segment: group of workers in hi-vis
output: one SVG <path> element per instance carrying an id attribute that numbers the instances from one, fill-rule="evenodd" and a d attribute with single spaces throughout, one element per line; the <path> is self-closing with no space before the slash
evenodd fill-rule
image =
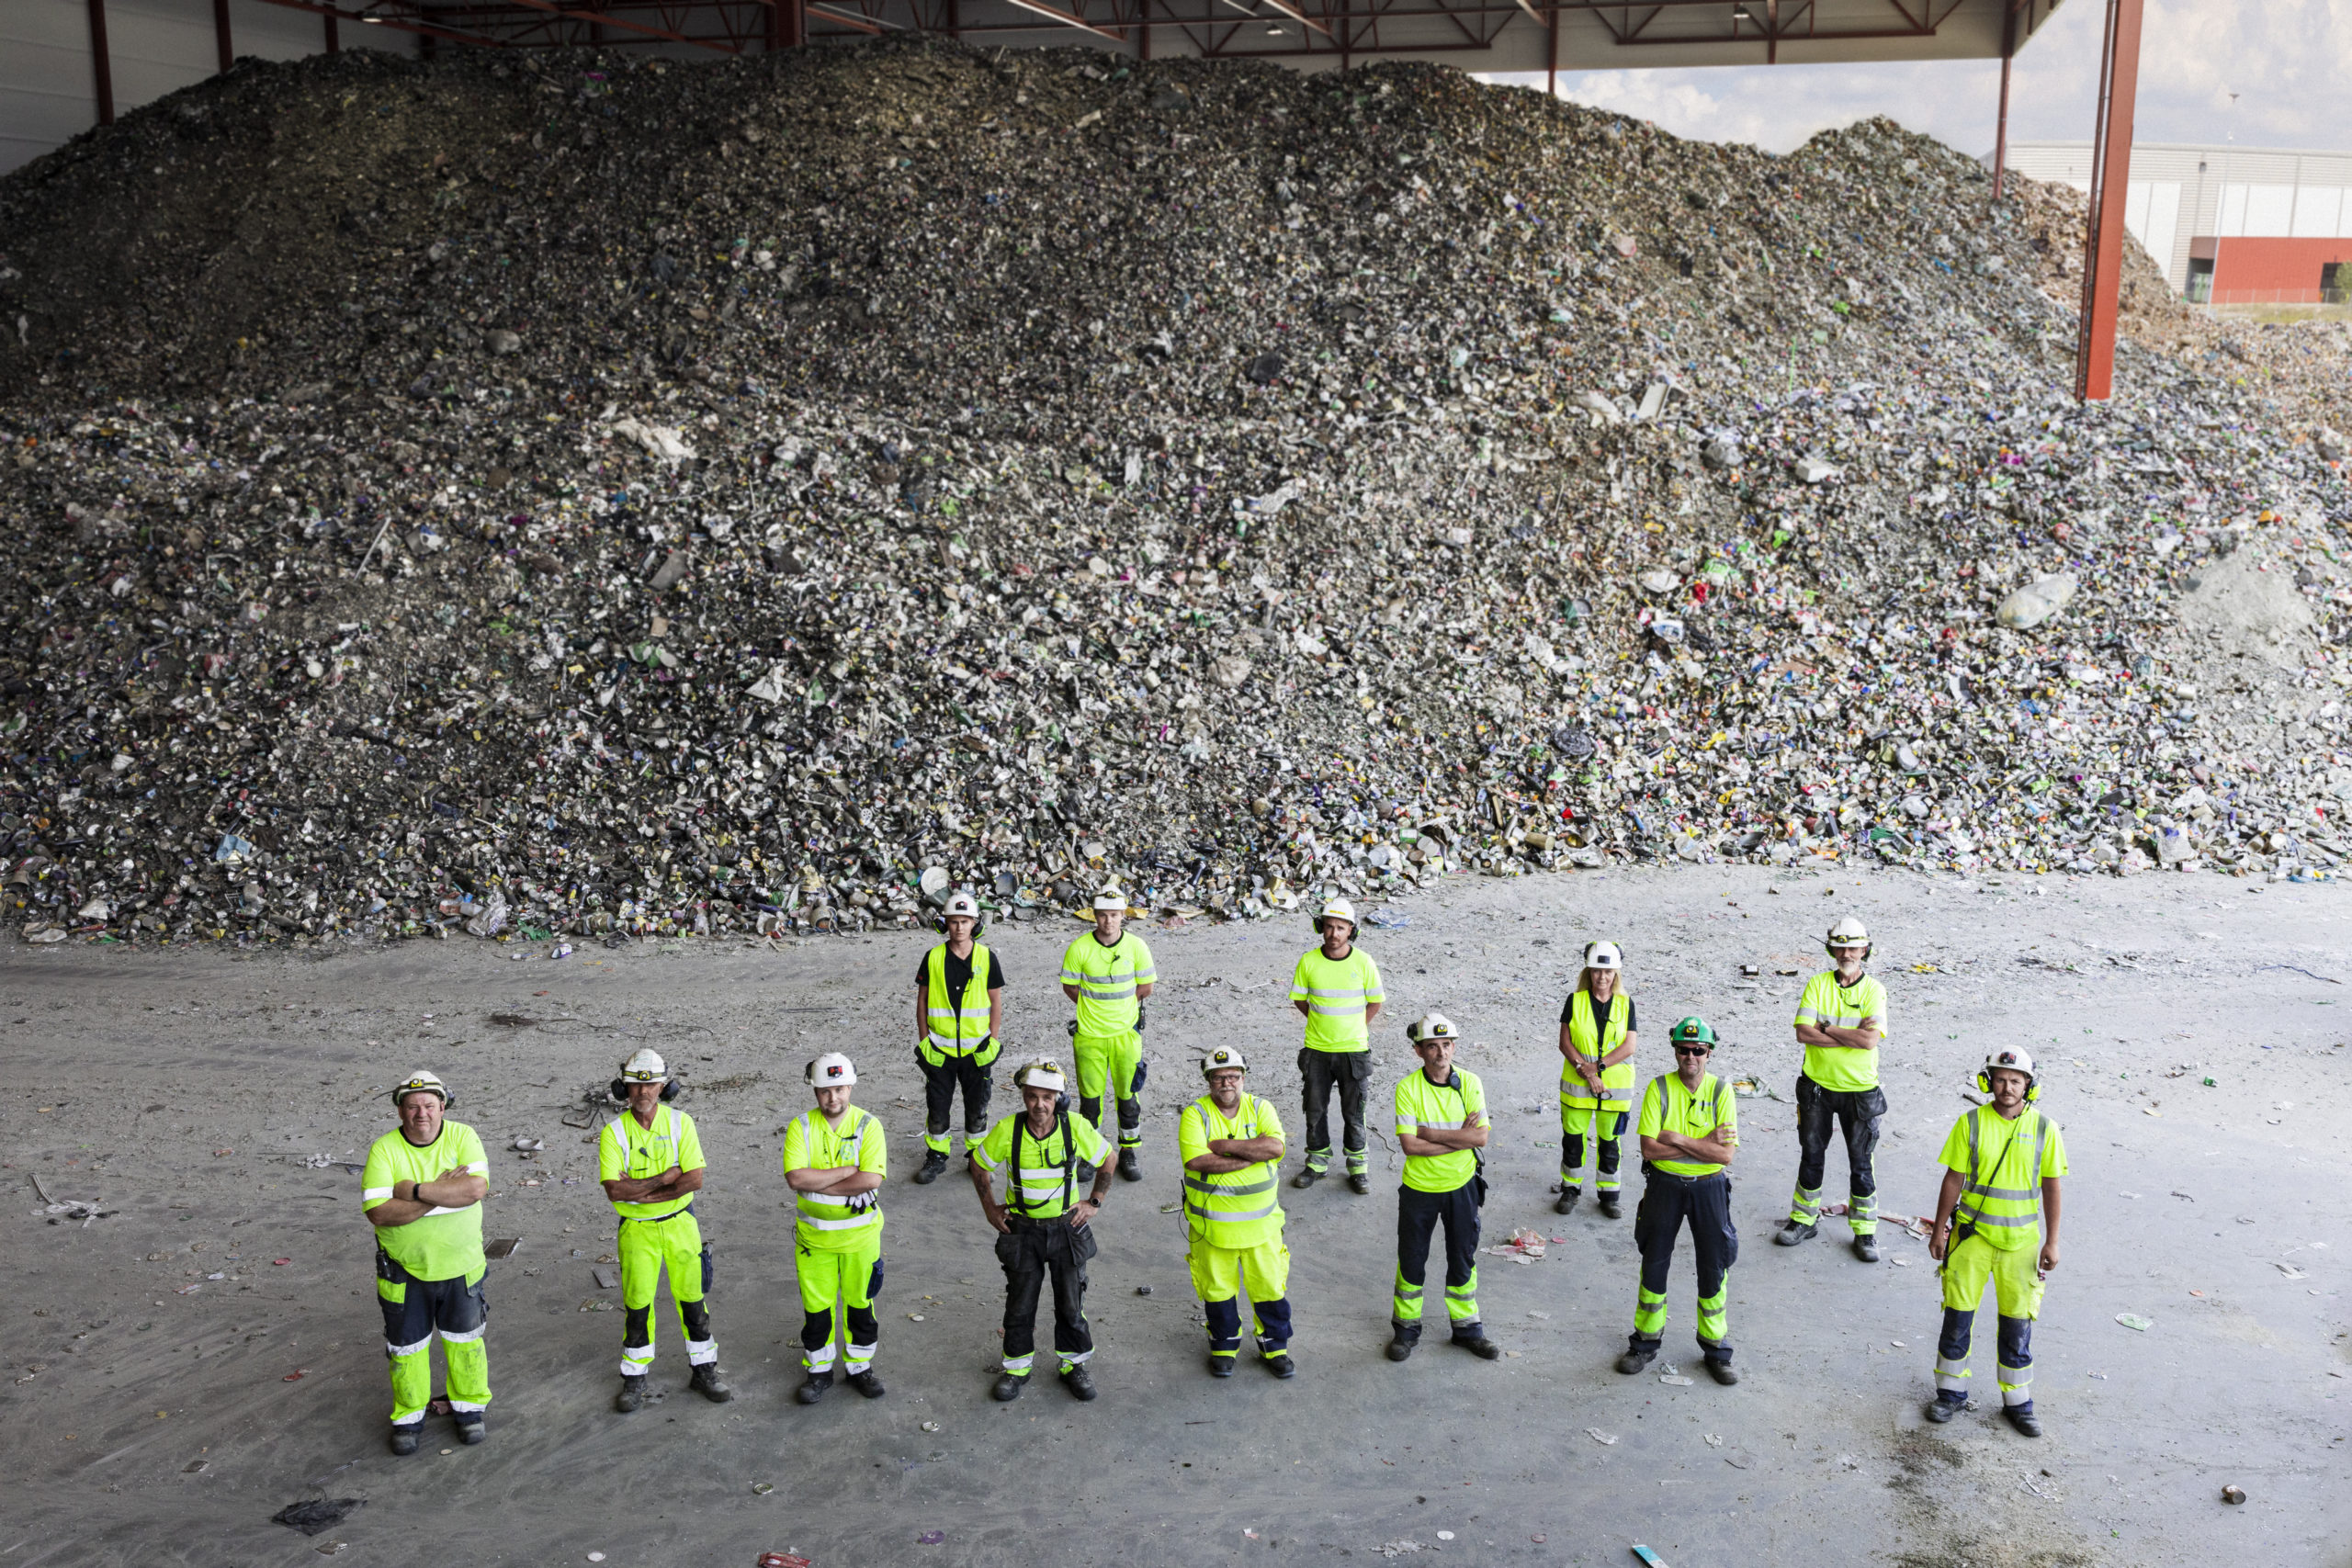
<path id="1" fill-rule="evenodd" d="M 1114 1177 L 1141 1181 L 1144 1008 L 1158 970 L 1117 890 L 1094 899 L 1092 927 L 1068 946 L 1058 978 L 1073 1005 L 1071 1067 L 1040 1055 L 1012 1073 L 1019 1106 L 989 1122 L 1006 977 L 972 897 L 956 894 L 915 975 L 916 1055 L 925 1080 L 925 1156 L 911 1181 L 929 1186 L 950 1166 L 954 1101 L 962 1095 L 966 1168 L 1005 1278 L 1001 1358 L 991 1395 L 1012 1402 L 1029 1387 L 1041 1294 L 1052 1289 L 1054 1370 L 1071 1396 L 1096 1398 L 1084 1292 Z M 1686 1227 L 1695 1254 L 1697 1346 L 1714 1382 L 1736 1384 L 1727 1286 L 1738 1252 L 1728 1174 L 1740 1145 L 1733 1089 L 1709 1069 L 1717 1037 L 1703 1017 L 1685 1016 L 1667 1031 L 1673 1067 L 1637 1086 L 1638 1017 L 1618 944 L 1589 942 L 1559 1020 L 1562 1160 L 1554 1212 L 1578 1208 L 1589 1149 L 1598 1216 L 1619 1220 L 1623 1136 L 1633 1123 L 1645 1185 L 1632 1222 L 1642 1265 L 1622 1373 L 1640 1373 L 1663 1347 L 1671 1258 Z M 413 1452 L 431 1398 L 430 1343 L 445 1341 L 447 1404 L 464 1443 L 482 1441 L 488 1403 L 482 1219 L 488 1164 L 475 1131 L 447 1117 L 450 1090 L 424 1071 L 392 1090 L 401 1124 L 374 1142 L 362 1177 L 392 1374 L 391 1450 Z M 1939 1155 L 1945 1173 L 1928 1244 L 1940 1271 L 1944 1312 L 1927 1420 L 1943 1424 L 1968 1406 L 1972 1330 L 1988 1283 L 1996 1298 L 2001 1411 L 2018 1433 L 2036 1437 L 2030 1333 L 2057 1248 L 2065 1147 L 2056 1124 L 2034 1108 L 2039 1076 L 2026 1052 L 2002 1047 L 1989 1054 L 1977 1081 L 1988 1099 L 1954 1123 Z M 1201 1092 L 1176 1118 L 1187 1258 L 1206 1325 L 1208 1373 L 1235 1376 L 1248 1326 L 1256 1361 L 1277 1380 L 1295 1377 L 1281 1170 L 1291 1146 L 1273 1103 L 1250 1090 L 1244 1053 L 1215 1045 L 1197 1058 Z M 887 1131 L 854 1100 L 859 1075 L 848 1055 L 828 1051 L 805 1066 L 813 1104 L 785 1129 L 782 1166 L 796 1208 L 794 1256 L 804 1317 L 799 1403 L 819 1404 L 839 1377 L 867 1399 L 883 1397 L 876 1302 L 883 1287 Z M 631 1055 L 610 1089 L 624 1109 L 599 1134 L 599 1176 L 616 1216 L 624 1318 L 616 1411 L 639 1410 L 655 1355 L 653 1305 L 665 1269 L 697 1393 L 728 1402 L 709 1311 L 712 1258 L 693 1209 L 707 1165 L 694 1119 L 672 1102 L 680 1086 L 655 1050 Z M 1480 1321 L 1477 1262 L 1490 1122 L 1481 1078 L 1458 1064 L 1459 1029 L 1432 1010 L 1404 1032 L 1419 1065 L 1394 1088 L 1394 1128 L 1403 1157 L 1387 1358 L 1407 1360 L 1421 1339 L 1434 1233 L 1444 1229 L 1442 1294 L 1451 1343 L 1487 1360 L 1503 1353 Z M 1878 1075 L 1888 1009 L 1862 921 L 1847 917 L 1826 934 L 1832 966 L 1809 979 L 1796 1010 L 1799 1170 L 1777 1245 L 1796 1247 L 1820 1235 L 1826 1160 L 1834 1130 L 1843 1137 L 1849 1176 L 1845 1214 L 1856 1259 L 1877 1261 L 1878 1200 L 1872 1156 L 1886 1103 Z M 1314 919 L 1319 943 L 1297 959 L 1288 998 L 1303 1019 L 1304 1158 L 1287 1186 L 1308 1190 L 1331 1175 L 1330 1100 L 1339 1100 L 1345 1188 L 1369 1195 L 1365 1122 L 1372 1034 L 1385 996 L 1350 903 L 1333 897 Z"/>

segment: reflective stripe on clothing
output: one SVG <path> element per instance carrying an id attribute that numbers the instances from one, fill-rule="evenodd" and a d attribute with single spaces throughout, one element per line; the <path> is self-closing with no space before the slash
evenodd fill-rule
<path id="1" fill-rule="evenodd" d="M 479 1202 L 457 1209 L 435 1208 L 408 1224 L 374 1228 L 374 1239 L 381 1251 L 398 1262 L 414 1280 L 435 1280 L 479 1275 L 486 1264 L 482 1237 L 484 1204 Z M 362 1175 L 363 1192 L 378 1195 L 363 1199 L 363 1208 L 371 1208 L 389 1199 L 401 1181 L 435 1182 L 455 1167 L 467 1174 L 488 1174 L 487 1156 L 476 1131 L 468 1124 L 444 1119 L 433 1143 L 420 1146 L 409 1143 L 403 1128 L 396 1127 L 371 1143 Z"/>
<path id="2" fill-rule="evenodd" d="M 1329 1052 L 1357 1052 L 1368 1049 L 1369 1027 L 1366 1017 L 1370 1006 L 1385 1000 L 1375 963 L 1361 947 L 1351 945 L 1346 957 L 1336 960 L 1327 957 L 1319 945 L 1301 956 L 1295 967 L 1290 1000 L 1308 1004 L 1304 1043 L 1309 1049 Z"/>
<path id="3" fill-rule="evenodd" d="M 692 1118 L 672 1105 L 657 1105 L 650 1126 L 639 1123 L 633 1111 L 625 1109 L 616 1120 L 606 1124 L 598 1139 L 599 1180 L 639 1179 L 661 1176 L 674 1166 L 685 1172 L 707 1167 Z M 679 1213 L 692 1201 L 692 1193 L 659 1202 L 613 1202 L 614 1211 L 627 1220 L 659 1220 Z"/>
<path id="4" fill-rule="evenodd" d="M 1655 1077 L 1645 1090 L 1636 1133 L 1651 1138 L 1668 1131 L 1697 1140 L 1713 1139 L 1720 1134 L 1730 1134 L 1730 1142 L 1736 1144 L 1736 1101 L 1728 1084 L 1707 1073 L 1695 1091 L 1686 1087 L 1676 1072 Z M 1689 1159 L 1663 1159 L 1651 1162 L 1660 1170 L 1685 1177 L 1707 1177 L 1724 1169 L 1721 1164 Z"/>
<path id="5" fill-rule="evenodd" d="M 970 1157 L 981 1169 L 993 1175 L 1003 1173 L 1012 1165 L 1015 1142 L 1019 1144 L 1020 1162 L 1008 1178 L 1005 1206 L 1021 1217 L 1035 1220 L 1052 1219 L 1064 1213 L 1078 1201 L 1077 1165 L 1081 1162 L 1099 1167 L 1112 1156 L 1110 1146 L 1091 1122 L 1079 1112 L 1067 1112 L 1043 1139 L 1036 1136 L 1026 1125 L 1025 1112 L 1016 1112 L 998 1122 L 978 1145 L 969 1147 Z"/>
<path id="6" fill-rule="evenodd" d="M 1601 1069 L 1600 1092 L 1597 1097 L 1576 1068 L 1576 1058 L 1597 1063 L 1623 1045 L 1633 1014 L 1632 999 L 1621 990 L 1611 997 L 1605 1022 L 1596 1018 L 1591 993 L 1580 988 L 1569 998 L 1570 1048 L 1576 1055 L 1563 1059 L 1560 1093 L 1562 1106 L 1572 1109 L 1589 1108 L 1597 1103 L 1631 1106 L 1634 1070 L 1631 1058 Z"/>
<path id="7" fill-rule="evenodd" d="M 2003 1119 L 1991 1106 L 1979 1106 L 1959 1118 L 1944 1145 L 1940 1162 L 1962 1175 L 1964 1186 L 1953 1216 L 1956 1230 L 1973 1231 L 1996 1248 L 2024 1248 L 2038 1242 L 2041 1219 L 2041 1179 L 2063 1177 L 2067 1165 L 2057 1124 L 2029 1106 L 2014 1120 Z"/>
<path id="8" fill-rule="evenodd" d="M 1073 941 L 1065 951 L 1060 974 L 1061 983 L 1080 989 L 1076 1008 L 1079 1035 L 1111 1035 L 1133 1030 L 1139 1015 L 1138 987 L 1156 983 L 1156 969 L 1148 947 L 1133 931 L 1123 931 L 1118 942 L 1106 946 L 1090 931 Z"/>
<path id="9" fill-rule="evenodd" d="M 1231 1117 L 1220 1111 L 1212 1097 L 1204 1096 L 1181 1112 L 1179 1137 L 1188 1235 L 1195 1241 L 1225 1249 L 1246 1251 L 1279 1238 L 1284 1221 L 1277 1194 L 1279 1160 L 1261 1161 L 1227 1173 L 1207 1173 L 1190 1168 L 1190 1161 L 1209 1153 L 1209 1143 L 1221 1140 L 1246 1141 L 1284 1135 L 1277 1115 L 1270 1102 L 1244 1091 Z"/>
<path id="10" fill-rule="evenodd" d="M 1882 1045 L 1886 1034 L 1886 998 L 1883 987 L 1875 977 L 1864 973 L 1851 987 L 1841 986 L 1835 969 L 1813 976 L 1802 995 L 1794 1021 L 1797 1025 L 1849 1029 L 1860 1028 L 1867 1020 L 1877 1019 Z M 1824 1089 L 1843 1091 L 1868 1089 L 1878 1086 L 1879 1051 L 1810 1045 L 1804 1047 L 1803 1072 Z"/>
<path id="11" fill-rule="evenodd" d="M 1394 1096 L 1395 1127 L 1399 1135 L 1419 1135 L 1422 1125 L 1444 1129 L 1487 1125 L 1487 1106 L 1480 1079 L 1474 1074 L 1456 1067 L 1446 1084 L 1432 1083 L 1424 1070 L 1417 1068 L 1397 1084 Z M 1478 1150 L 1466 1147 L 1438 1156 L 1406 1156 L 1402 1183 L 1408 1188 L 1430 1192 L 1449 1192 L 1468 1184 L 1479 1170 Z"/>
<path id="12" fill-rule="evenodd" d="M 886 1134 L 877 1120 L 854 1105 L 846 1107 L 838 1128 L 819 1110 L 812 1108 L 786 1126 L 783 1170 L 854 1168 L 879 1176 L 887 1175 Z M 796 1237 L 800 1246 L 820 1249 L 842 1250 L 861 1247 L 865 1232 L 879 1233 L 884 1224 L 878 1188 L 851 1197 L 796 1190 Z"/>
<path id="13" fill-rule="evenodd" d="M 979 1042 L 989 1035 L 989 982 L 992 972 L 991 953 L 985 944 L 974 943 L 967 981 L 960 995 L 950 996 L 946 975 L 947 943 L 934 947 L 926 959 L 925 997 L 929 1043 L 936 1050 L 946 1055 L 963 1055 L 978 1048 Z"/>

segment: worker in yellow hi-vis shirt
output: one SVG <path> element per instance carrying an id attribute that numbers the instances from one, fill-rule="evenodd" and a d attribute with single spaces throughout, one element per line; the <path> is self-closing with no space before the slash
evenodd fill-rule
<path id="1" fill-rule="evenodd" d="M 628 1107 L 599 1136 L 599 1178 L 619 1220 L 616 1250 L 621 1269 L 625 1319 L 620 1386 L 614 1407 L 624 1414 L 639 1410 L 654 1356 L 653 1309 L 665 1268 L 692 1369 L 690 1386 L 716 1404 L 733 1397 L 719 1371 L 707 1301 L 713 1264 L 692 1208 L 707 1168 L 692 1117 L 668 1103 L 678 1091 L 661 1055 L 643 1047 L 630 1056 L 611 1087 Z"/>
<path id="2" fill-rule="evenodd" d="M 1945 1424 L 1966 1406 L 1973 1322 L 1988 1285 L 1995 1292 L 1998 1324 L 1997 1360 L 2004 1415 L 2019 1434 L 2032 1438 L 2042 1435 L 2032 1400 L 2031 1330 L 2041 1303 L 2047 1276 L 2058 1267 L 2062 1179 L 2069 1168 L 2058 1124 L 2028 1105 L 2039 1093 L 2031 1056 L 2018 1048 L 1999 1048 L 1990 1054 L 1976 1082 L 1992 1100 L 1958 1119 L 1939 1156 L 1946 1168 L 1928 1249 L 1941 1266 L 1944 1313 L 1936 1373 L 1937 1397 L 1924 1412 L 1930 1423 Z"/>
<path id="3" fill-rule="evenodd" d="M 488 1192 L 486 1153 L 472 1127 L 443 1119 L 449 1090 L 432 1072 L 416 1072 L 391 1092 L 401 1124 L 371 1144 L 362 1177 L 364 1213 L 375 1230 L 377 1279 L 394 1398 L 390 1447 L 395 1455 L 414 1453 L 431 1391 L 430 1347 L 437 1331 L 444 1344 L 449 1401 L 461 1440 L 469 1445 L 484 1440 L 483 1413 L 490 1399 L 483 1339 L 486 1325 L 481 1204 Z"/>
<path id="4" fill-rule="evenodd" d="M 1141 1055 L 1144 1017 L 1141 1004 L 1153 991 L 1157 976 L 1151 952 L 1137 934 L 1122 930 L 1128 907 L 1125 894 L 1107 889 L 1093 900 L 1094 929 L 1071 942 L 1065 953 L 1060 976 L 1063 989 L 1077 1008 L 1072 1027 L 1080 1116 L 1091 1125 L 1100 1126 L 1105 1089 L 1115 1100 L 1118 1124 L 1117 1170 L 1123 1180 L 1140 1181 L 1140 1094 L 1148 1070 Z"/>

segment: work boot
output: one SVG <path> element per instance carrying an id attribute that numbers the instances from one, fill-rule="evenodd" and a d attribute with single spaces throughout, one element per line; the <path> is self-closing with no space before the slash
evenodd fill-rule
<path id="1" fill-rule="evenodd" d="M 733 1396 L 732 1390 L 724 1382 L 719 1368 L 713 1362 L 695 1366 L 690 1380 L 690 1387 L 715 1404 L 729 1402 Z"/>
<path id="2" fill-rule="evenodd" d="M 1563 1190 L 1554 1204 L 1554 1211 L 1556 1214 L 1565 1215 L 1571 1214 L 1578 1205 L 1582 1195 L 1579 1188 L 1570 1187 Z"/>
<path id="3" fill-rule="evenodd" d="M 1117 1172 L 1122 1179 L 1132 1182 L 1143 1180 L 1136 1150 L 1132 1147 L 1124 1147 L 1119 1150 L 1116 1165 Z"/>
<path id="4" fill-rule="evenodd" d="M 1311 1167 L 1306 1167 L 1292 1179 L 1292 1186 L 1295 1189 L 1303 1190 L 1310 1188 L 1322 1179 L 1325 1174 L 1323 1170 Z"/>
<path id="5" fill-rule="evenodd" d="M 1026 1383 L 1026 1377 L 1008 1371 L 999 1374 L 991 1389 L 991 1399 L 1001 1403 L 1009 1403 L 1019 1398 Z"/>
<path id="6" fill-rule="evenodd" d="M 1871 1263 L 1880 1261 L 1880 1255 L 1874 1235 L 1858 1234 L 1852 1237 L 1851 1246 L 1854 1255 L 1861 1261 Z"/>
<path id="7" fill-rule="evenodd" d="M 1286 1381 L 1295 1377 L 1297 1369 L 1286 1350 L 1268 1352 L 1261 1358 L 1269 1372 L 1277 1379 Z"/>
<path id="8" fill-rule="evenodd" d="M 1706 1358 L 1704 1361 L 1705 1368 L 1718 1383 L 1727 1386 L 1736 1384 L 1740 1381 L 1738 1372 L 1729 1359 Z"/>
<path id="9" fill-rule="evenodd" d="M 411 1455 L 418 1450 L 420 1438 L 419 1424 L 413 1423 L 391 1427 L 389 1444 L 390 1452 L 396 1455 Z"/>
<path id="10" fill-rule="evenodd" d="M 1457 1332 L 1452 1336 L 1451 1343 L 1474 1354 L 1484 1359 L 1491 1360 L 1498 1359 L 1502 1355 L 1501 1348 L 1479 1329 L 1474 1328 L 1473 1332 L 1466 1334 Z"/>
<path id="11" fill-rule="evenodd" d="M 1598 1209 L 1601 1217 L 1613 1220 L 1621 1217 L 1621 1205 L 1619 1193 L 1604 1190 L 1598 1195 Z"/>
<path id="12" fill-rule="evenodd" d="M 1924 1417 L 1928 1423 L 1940 1425 L 1949 1423 L 1966 1407 L 1966 1398 L 1948 1399 L 1940 1395 L 1927 1404 L 1923 1412 Z"/>
<path id="13" fill-rule="evenodd" d="M 1629 1337 L 1628 1349 L 1615 1361 L 1616 1370 L 1623 1374 L 1631 1375 L 1637 1374 L 1645 1369 L 1658 1353 L 1660 1341 L 1636 1334 Z"/>
<path id="14" fill-rule="evenodd" d="M 1411 1356 L 1418 1344 L 1418 1333 L 1409 1334 L 1400 1326 L 1394 1330 L 1392 1340 L 1385 1349 L 1388 1359 L 1401 1363 Z"/>
<path id="15" fill-rule="evenodd" d="M 820 1403 L 832 1385 L 833 1374 L 830 1371 L 809 1372 L 805 1382 L 795 1390 L 797 1403 L 806 1405 L 814 1405 Z"/>
<path id="16" fill-rule="evenodd" d="M 2042 1434 L 2042 1429 L 2030 1404 L 2004 1406 L 2004 1414 L 2013 1427 L 2022 1436 L 2029 1438 L 2040 1438 Z"/>
<path id="17" fill-rule="evenodd" d="M 1212 1353 L 1208 1359 L 1208 1371 L 1212 1377 L 1225 1379 L 1234 1376 L 1237 1355 Z"/>
<path id="18" fill-rule="evenodd" d="M 1813 1239 L 1817 1232 L 1814 1224 L 1801 1224 L 1790 1221 L 1775 1233 L 1774 1239 L 1776 1246 L 1792 1247 Z"/>
<path id="19" fill-rule="evenodd" d="M 844 1380 L 864 1397 L 869 1399 L 879 1399 L 887 1393 L 887 1389 L 871 1367 L 858 1372 L 850 1374 Z"/>
<path id="20" fill-rule="evenodd" d="M 1361 1196 L 1369 1195 L 1371 1190 L 1367 1174 L 1358 1172 L 1348 1175 L 1347 1183 L 1352 1193 Z"/>
<path id="21" fill-rule="evenodd" d="M 1072 1396 L 1082 1402 L 1091 1402 L 1097 1397 L 1097 1391 L 1087 1368 L 1081 1363 L 1065 1369 L 1060 1374 L 1061 1380 Z"/>
<path id="22" fill-rule="evenodd" d="M 620 1413 L 633 1413 L 640 1408 L 643 1401 L 644 1377 L 623 1375 L 620 1380 L 620 1387 L 614 1400 L 614 1409 Z"/>
<path id="23" fill-rule="evenodd" d="M 462 1444 L 469 1446 L 479 1444 L 486 1439 L 487 1433 L 482 1414 L 479 1411 L 458 1414 L 455 1419 L 458 1438 Z"/>
<path id="24" fill-rule="evenodd" d="M 949 1157 L 945 1152 L 934 1149 L 929 1151 L 923 1163 L 912 1177 L 915 1184 L 927 1185 L 934 1181 L 946 1168 Z"/>

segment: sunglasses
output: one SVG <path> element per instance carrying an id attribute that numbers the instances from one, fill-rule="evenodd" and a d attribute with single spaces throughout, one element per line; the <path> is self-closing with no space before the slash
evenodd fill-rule
<path id="1" fill-rule="evenodd" d="M 1672 1048 L 1675 1055 L 1681 1056 L 1688 1055 L 1703 1057 L 1712 1055 L 1711 1048 L 1702 1045 L 1677 1045 Z"/>

